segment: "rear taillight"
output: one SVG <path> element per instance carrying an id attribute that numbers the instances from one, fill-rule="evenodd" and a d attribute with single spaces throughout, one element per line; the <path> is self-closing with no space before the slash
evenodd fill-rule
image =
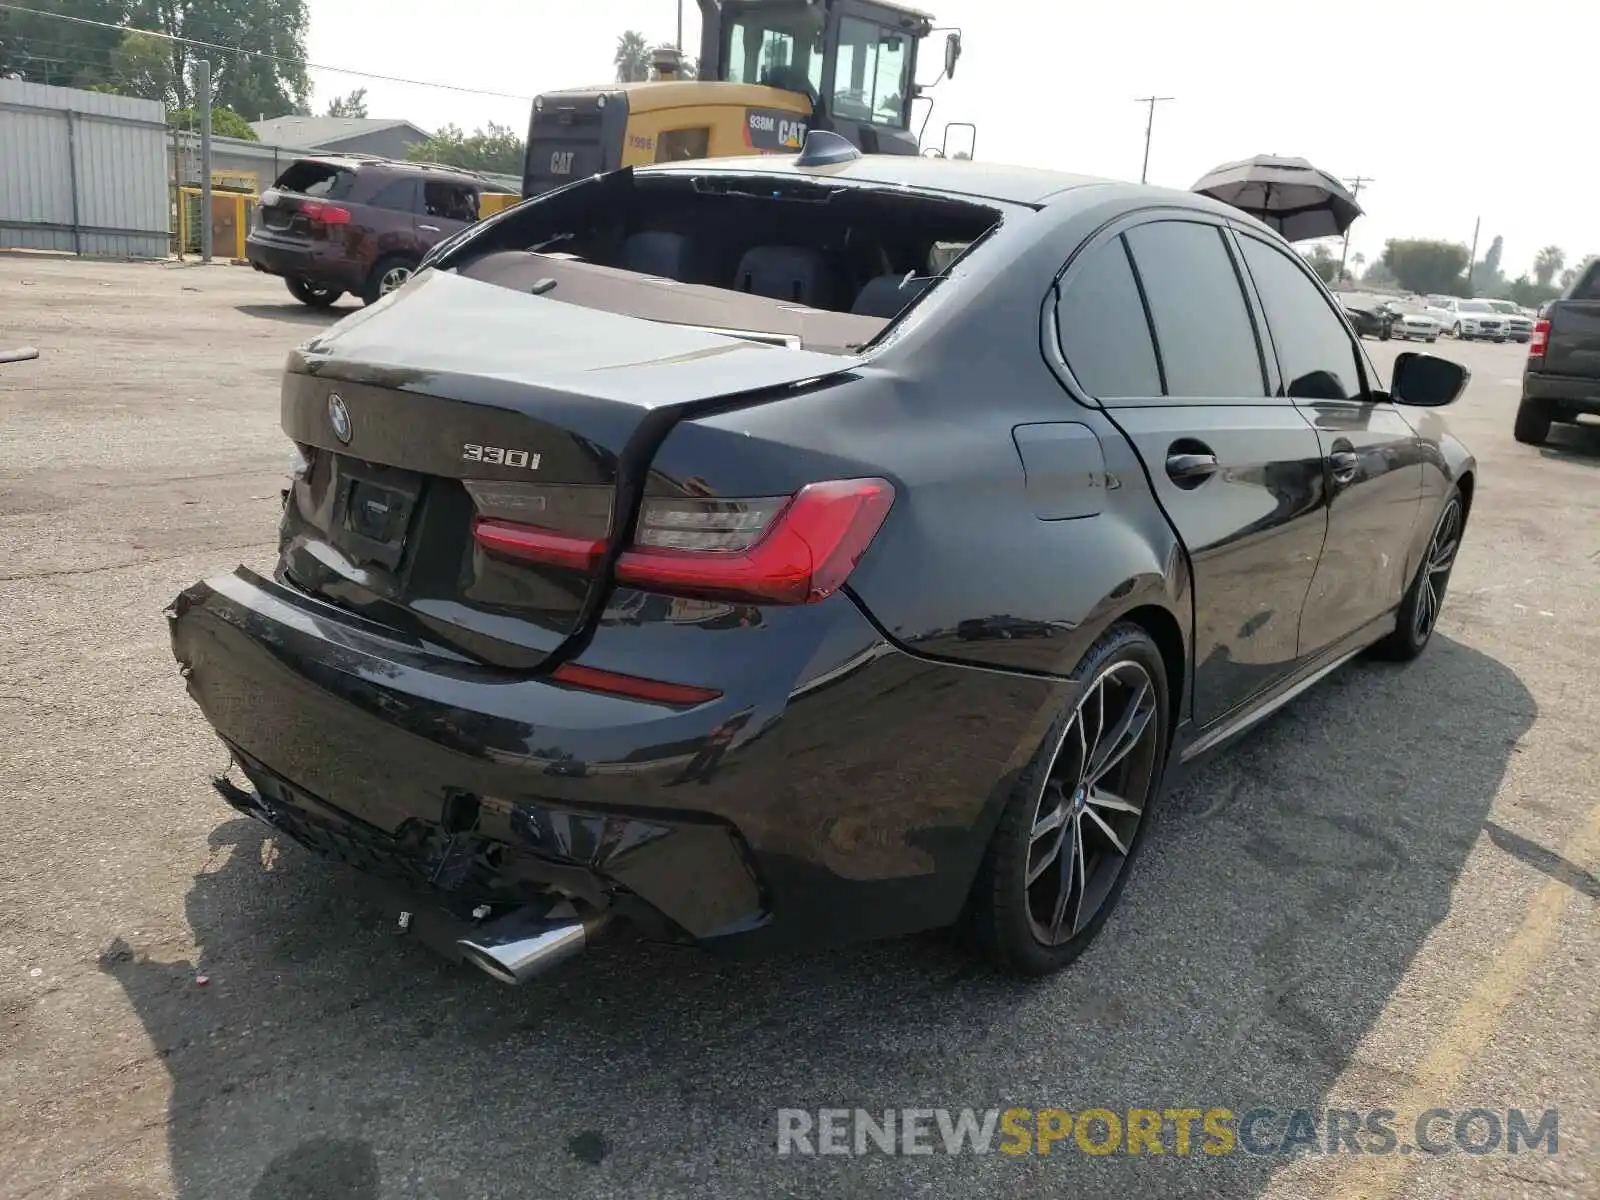
<path id="1" fill-rule="evenodd" d="M 345 225 L 351 221 L 351 214 L 349 210 L 338 206 L 319 201 L 310 201 L 302 204 L 301 211 L 311 223 L 326 225 Z"/>
<path id="2" fill-rule="evenodd" d="M 885 479 L 872 478 L 816 483 L 805 486 L 791 498 L 736 501 L 684 498 L 645 500 L 632 546 L 621 554 L 615 568 L 619 582 L 652 591 L 699 598 L 779 604 L 817 603 L 839 590 L 876 535 L 893 504 L 894 489 Z"/>
<path id="3" fill-rule="evenodd" d="M 1539 319 L 1534 324 L 1529 344 L 1529 357 L 1541 357 L 1545 355 L 1549 337 L 1550 323 L 1548 319 Z"/>
<path id="4" fill-rule="evenodd" d="M 619 555 L 615 567 L 617 581 L 640 589 L 686 597 L 774 604 L 804 604 L 822 601 L 841 587 L 881 527 L 895 499 L 892 485 L 880 477 L 812 483 L 791 496 L 735 499 L 688 497 L 649 497 L 643 503 L 632 544 Z M 588 571 L 596 570 L 606 547 L 605 539 L 590 532 L 559 532 L 523 521 L 479 515 L 474 524 L 474 539 L 482 551 L 505 558 Z"/>

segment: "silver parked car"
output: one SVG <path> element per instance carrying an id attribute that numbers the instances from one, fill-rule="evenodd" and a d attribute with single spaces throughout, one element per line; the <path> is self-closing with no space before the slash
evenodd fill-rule
<path id="1" fill-rule="evenodd" d="M 1512 341 L 1525 344 L 1531 339 L 1535 319 L 1526 314 L 1520 307 L 1510 300 L 1487 300 L 1486 303 L 1497 312 L 1504 316 L 1508 335 Z"/>

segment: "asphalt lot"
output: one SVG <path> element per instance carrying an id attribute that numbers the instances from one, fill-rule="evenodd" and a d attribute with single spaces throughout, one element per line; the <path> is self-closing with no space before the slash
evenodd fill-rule
<path id="1" fill-rule="evenodd" d="M 990 978 L 938 935 L 821 956 L 732 964 L 676 948 L 594 952 L 531 988 L 508 990 L 404 938 L 353 878 L 232 815 L 206 786 L 223 757 L 175 674 L 161 609 L 196 577 L 271 560 L 285 445 L 278 429 L 277 374 L 287 348 L 329 319 L 300 309 L 277 283 L 240 268 L 169 267 L 0 256 L 0 344 L 37 344 L 41 361 L 0 368 L 0 1079 L 0 1197 L 91 1200 L 610 1196 L 752 1196 L 1573 1197 L 1600 1195 L 1600 801 L 1592 703 L 1600 651 L 1600 428 L 1561 432 L 1545 451 L 1516 446 L 1509 433 L 1523 346 L 1438 344 L 1473 367 L 1474 385 L 1448 418 L 1481 460 L 1481 487 L 1437 639 L 1411 669 L 1357 662 L 1290 707 L 1166 802 L 1122 906 L 1093 950 L 1068 974 L 1030 987 Z M 1556 1154 L 1089 1156 L 1064 1141 L 1050 1155 L 778 1157 L 777 1108 L 1252 1108 L 1561 1109 Z M 1384 367 L 1395 345 L 1365 343 Z"/>

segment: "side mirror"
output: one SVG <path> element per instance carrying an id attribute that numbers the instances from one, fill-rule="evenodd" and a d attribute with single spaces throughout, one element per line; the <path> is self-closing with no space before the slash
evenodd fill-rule
<path id="1" fill-rule="evenodd" d="M 1465 390 L 1472 375 L 1465 366 L 1437 356 L 1415 352 L 1404 352 L 1397 356 L 1393 370 L 1390 392 L 1391 397 L 1396 403 L 1420 407 L 1441 407 L 1453 403 Z"/>
<path id="2" fill-rule="evenodd" d="M 946 78 L 952 78 L 962 50 L 961 34 L 957 32 L 952 32 L 947 35 L 944 56 L 944 73 Z"/>

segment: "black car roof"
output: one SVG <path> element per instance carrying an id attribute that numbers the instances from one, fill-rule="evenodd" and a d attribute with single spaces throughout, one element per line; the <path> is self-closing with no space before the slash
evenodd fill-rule
<path id="1" fill-rule="evenodd" d="M 760 155 L 711 159 L 636 168 L 643 172 L 745 174 L 764 174 L 813 178 L 841 178 L 862 183 L 896 185 L 1028 205 L 1041 205 L 1053 196 L 1080 187 L 1111 182 L 1102 178 L 1037 168 L 955 159 L 902 155 L 866 155 L 843 163 L 818 167 L 800 167 L 791 156 Z"/>

